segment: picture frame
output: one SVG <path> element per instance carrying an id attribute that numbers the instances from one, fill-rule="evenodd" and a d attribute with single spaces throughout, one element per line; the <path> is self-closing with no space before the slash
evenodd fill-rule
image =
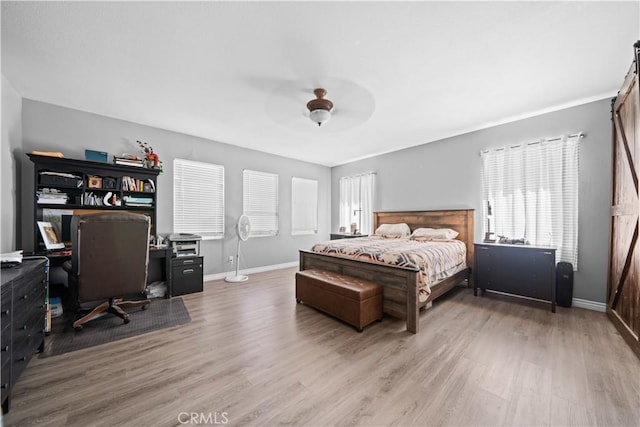
<path id="1" fill-rule="evenodd" d="M 94 176 L 89 176 L 88 179 L 88 188 L 94 188 L 98 189 L 102 188 L 102 184 L 103 180 L 102 177 Z"/>
<path id="2" fill-rule="evenodd" d="M 51 222 L 37 221 L 41 236 L 47 250 L 62 249 L 66 246 L 61 241 L 54 227 Z"/>

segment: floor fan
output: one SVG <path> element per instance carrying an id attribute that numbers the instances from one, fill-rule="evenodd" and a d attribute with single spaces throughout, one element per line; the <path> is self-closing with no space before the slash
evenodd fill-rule
<path id="1" fill-rule="evenodd" d="M 251 227 L 249 217 L 242 215 L 238 220 L 236 228 L 238 236 L 238 240 L 236 256 L 236 264 L 235 275 L 230 275 L 225 278 L 225 281 L 230 282 L 240 282 L 248 280 L 248 276 L 239 274 L 239 265 L 240 243 L 242 241 L 246 241 L 249 237 Z"/>

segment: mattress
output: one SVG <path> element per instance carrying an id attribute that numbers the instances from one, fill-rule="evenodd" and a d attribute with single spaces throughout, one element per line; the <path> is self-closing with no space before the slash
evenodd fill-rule
<path id="1" fill-rule="evenodd" d="M 315 244 L 311 250 L 314 252 L 346 258 L 364 260 L 377 263 L 418 269 L 420 273 L 419 278 L 420 292 L 419 297 L 420 301 L 426 300 L 431 293 L 430 286 L 466 268 L 466 247 L 464 242 L 457 240 L 435 241 L 419 241 L 408 238 L 386 238 L 379 236 L 333 240 Z"/>

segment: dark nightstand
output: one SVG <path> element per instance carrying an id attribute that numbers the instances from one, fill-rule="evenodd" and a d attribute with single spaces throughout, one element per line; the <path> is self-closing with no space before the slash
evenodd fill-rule
<path id="1" fill-rule="evenodd" d="M 556 299 L 555 282 L 555 248 L 520 245 L 477 243 L 474 246 L 474 295 L 477 295 L 477 289 L 485 290 L 491 290 L 548 301 L 551 303 L 551 311 L 555 312 Z"/>
<path id="2" fill-rule="evenodd" d="M 333 240 L 342 239 L 346 239 L 364 237 L 368 237 L 368 235 L 356 234 L 336 233 L 331 233 L 330 235 L 330 239 Z"/>

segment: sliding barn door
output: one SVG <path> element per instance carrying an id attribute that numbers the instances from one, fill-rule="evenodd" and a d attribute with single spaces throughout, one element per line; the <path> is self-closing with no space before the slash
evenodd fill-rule
<path id="1" fill-rule="evenodd" d="M 613 179 L 611 217 L 611 232 L 607 314 L 625 339 L 640 358 L 640 247 L 638 238 L 640 209 L 638 177 L 640 173 L 640 84 L 638 73 L 640 42 L 635 43 L 636 58 L 613 105 L 612 111 L 613 129 Z"/>

